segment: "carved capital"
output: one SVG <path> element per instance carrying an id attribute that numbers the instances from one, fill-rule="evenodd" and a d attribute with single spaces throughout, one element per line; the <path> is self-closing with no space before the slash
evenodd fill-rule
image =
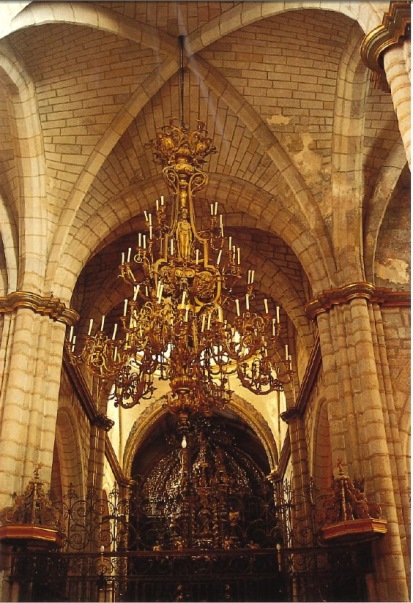
<path id="1" fill-rule="evenodd" d="M 93 420 L 93 425 L 94 425 L 100 429 L 102 429 L 107 432 L 111 430 L 114 425 L 114 421 L 112 420 L 106 415 L 102 413 L 98 413 Z"/>
<path id="2" fill-rule="evenodd" d="M 0 297 L 0 314 L 12 313 L 16 308 L 29 308 L 34 312 L 43 315 L 49 316 L 52 320 L 64 323 L 66 325 L 70 326 L 74 324 L 78 321 L 79 317 L 78 313 L 71 309 L 67 308 L 65 304 L 51 294 L 50 296 L 44 297 L 34 293 L 21 291 L 15 291 L 4 297 Z"/>
<path id="3" fill-rule="evenodd" d="M 373 72 L 373 78 L 381 89 L 388 92 L 390 91 L 388 85 L 383 65 L 383 55 L 386 50 L 395 45 L 401 43 L 403 39 L 410 37 L 411 21 L 411 5 L 410 1 L 391 1 L 388 12 L 384 15 L 382 24 L 367 34 L 362 43 L 361 48 L 361 57 L 366 66 Z"/>
<path id="4" fill-rule="evenodd" d="M 288 409 L 280 415 L 281 418 L 285 423 L 289 424 L 299 418 L 301 414 L 299 409 L 297 407 L 293 407 Z"/>
<path id="5" fill-rule="evenodd" d="M 327 290 L 322 292 L 313 300 L 306 305 L 305 309 L 308 317 L 313 319 L 320 314 L 329 311 L 333 306 L 340 305 L 350 302 L 352 299 L 361 298 L 380 305 L 398 307 L 410 307 L 410 292 L 398 291 L 394 291 L 390 289 L 376 287 L 372 283 L 364 282 L 357 282 L 339 288 Z"/>

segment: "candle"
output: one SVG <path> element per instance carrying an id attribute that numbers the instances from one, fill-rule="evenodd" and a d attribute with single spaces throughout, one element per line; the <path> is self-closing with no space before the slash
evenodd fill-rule
<path id="1" fill-rule="evenodd" d="M 247 293 L 246 298 L 246 309 L 249 310 L 249 296 Z"/>
<path id="2" fill-rule="evenodd" d="M 172 257 L 174 254 L 174 241 L 175 240 L 171 239 L 171 243 L 170 248 Z"/>
<path id="3" fill-rule="evenodd" d="M 121 257 L 121 263 L 124 264 L 125 260 L 125 253 L 122 252 Z"/>
<path id="4" fill-rule="evenodd" d="M 114 340 L 116 336 L 117 328 L 118 327 L 117 323 L 115 323 L 112 336 L 112 340 Z"/>
<path id="5" fill-rule="evenodd" d="M 76 340 L 76 336 L 74 336 L 71 349 L 72 353 L 74 352 L 75 348 Z"/>
<path id="6" fill-rule="evenodd" d="M 101 328 L 100 330 L 103 331 L 105 319 L 105 315 L 102 315 Z"/>
<path id="7" fill-rule="evenodd" d="M 276 314 L 277 322 L 280 323 L 280 309 L 278 305 L 276 308 Z"/>
<path id="8" fill-rule="evenodd" d="M 118 349 L 119 348 L 115 347 L 114 354 L 114 360 L 116 363 L 117 357 Z"/>
<path id="9" fill-rule="evenodd" d="M 156 199 L 156 209 L 158 212 L 159 208 L 159 201 L 160 200 Z"/>
<path id="10" fill-rule="evenodd" d="M 255 270 L 252 270 L 251 273 L 251 284 L 255 283 L 254 282 L 255 274 Z"/>
<path id="11" fill-rule="evenodd" d="M 142 237 L 141 233 L 138 233 L 138 245 L 140 249 L 142 241 Z"/>
<path id="12" fill-rule="evenodd" d="M 89 325 L 88 336 L 92 335 L 91 334 L 92 329 L 93 325 L 93 319 L 90 319 Z"/>
<path id="13" fill-rule="evenodd" d="M 232 237 L 230 236 L 228 240 L 228 245 L 229 251 L 231 251 L 232 245 Z"/>
<path id="14" fill-rule="evenodd" d="M 268 314 L 268 303 L 267 299 L 264 299 L 264 301 L 265 313 Z"/>
<path id="15" fill-rule="evenodd" d="M 236 308 L 237 316 L 241 316 L 240 315 L 239 300 L 237 299 L 235 300 L 236 304 Z"/>
<path id="16" fill-rule="evenodd" d="M 152 239 L 152 225 L 150 225 L 149 228 L 149 239 Z"/>
<path id="17" fill-rule="evenodd" d="M 145 221 L 148 221 L 148 215 L 146 211 L 144 211 Z"/>
<path id="18" fill-rule="evenodd" d="M 213 215 L 213 205 L 211 202 L 210 209 L 210 213 L 212 217 Z"/>
<path id="19" fill-rule="evenodd" d="M 126 316 L 127 312 L 128 303 L 128 299 L 125 299 L 124 302 L 124 306 L 123 315 Z"/>
<path id="20" fill-rule="evenodd" d="M 215 202 L 215 217 L 217 214 L 218 204 L 219 203 Z"/>
<path id="21" fill-rule="evenodd" d="M 220 250 L 218 254 L 217 262 L 217 266 L 220 262 L 222 254 L 222 250 Z"/>
<path id="22" fill-rule="evenodd" d="M 287 361 L 288 359 L 289 354 L 288 349 L 288 345 L 289 344 L 285 345 L 285 357 Z"/>
<path id="23" fill-rule="evenodd" d="M 74 328 L 73 324 L 70 328 L 69 338 L 69 342 L 72 342 L 74 329 Z"/>
<path id="24" fill-rule="evenodd" d="M 223 217 L 221 213 L 220 215 L 220 219 L 219 220 L 221 229 L 222 231 L 223 223 Z"/>
<path id="25" fill-rule="evenodd" d="M 146 249 L 146 235 L 143 235 L 143 248 Z"/>
<path id="26" fill-rule="evenodd" d="M 198 266 L 199 260 L 199 249 L 196 249 L 196 263 Z"/>
<path id="27" fill-rule="evenodd" d="M 273 317 L 272 322 L 272 335 L 275 336 L 275 320 Z"/>
<path id="28" fill-rule="evenodd" d="M 165 205 L 164 204 L 164 196 L 161 196 L 161 206 Z"/>
<path id="29" fill-rule="evenodd" d="M 152 224 L 152 215 L 150 212 L 149 217 L 149 221 L 148 219 L 149 223 L 150 227 Z"/>
<path id="30" fill-rule="evenodd" d="M 129 263 L 131 258 L 131 248 L 128 248 L 127 262 Z"/>
<path id="31" fill-rule="evenodd" d="M 240 249 L 238 246 L 237 253 L 237 262 L 239 266 L 240 264 Z"/>
<path id="32" fill-rule="evenodd" d="M 137 296 L 139 292 L 140 285 L 138 285 L 134 287 L 134 291 L 133 300 L 136 301 L 137 297 Z M 126 299 L 125 301 L 127 301 Z"/>
<path id="33" fill-rule="evenodd" d="M 247 277 L 247 284 L 250 284 L 251 276 L 251 270 L 248 270 Z"/>

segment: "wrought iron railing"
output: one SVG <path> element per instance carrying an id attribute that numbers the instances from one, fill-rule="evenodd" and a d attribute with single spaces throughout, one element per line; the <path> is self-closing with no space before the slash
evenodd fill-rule
<path id="1" fill-rule="evenodd" d="M 62 500 L 52 502 L 40 486 L 37 474 L 30 490 L 17 500 L 17 504 L 2 513 L 1 519 L 6 537 L 2 540 L 10 546 L 10 600 L 33 601 L 181 601 L 189 600 L 222 601 L 366 601 L 365 576 L 371 571 L 369 542 L 329 546 L 319 537 L 319 512 L 343 497 L 317 497 L 311 482 L 308 489 L 297 493 L 287 481 L 278 484 L 274 495 L 267 487 L 256 493 L 247 492 L 227 496 L 226 507 L 220 509 L 221 525 L 228 527 L 227 538 L 214 546 L 206 540 L 194 540 L 195 546 L 179 548 L 161 501 L 142 499 L 132 490 L 122 493 L 116 488 L 106 496 L 90 488 L 85 498 L 80 498 L 71 487 Z M 6 529 L 22 518 L 18 504 L 36 511 L 29 519 L 46 528 L 56 528 L 62 538 L 54 542 L 55 550 L 40 549 L 40 543 L 30 531 L 22 531 L 24 538 L 16 541 Z M 343 488 L 344 477 L 340 475 L 335 486 Z M 236 515 L 231 519 L 228 509 Z"/>

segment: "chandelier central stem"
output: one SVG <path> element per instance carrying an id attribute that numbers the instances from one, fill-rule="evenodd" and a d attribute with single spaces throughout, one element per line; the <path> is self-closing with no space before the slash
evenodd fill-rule
<path id="1" fill-rule="evenodd" d="M 179 83 L 179 119 L 180 127 L 184 129 L 184 44 L 185 36 L 179 36 L 180 58 Z"/>

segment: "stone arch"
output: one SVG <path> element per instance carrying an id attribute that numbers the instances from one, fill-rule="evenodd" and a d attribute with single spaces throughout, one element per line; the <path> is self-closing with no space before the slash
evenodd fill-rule
<path id="1" fill-rule="evenodd" d="M 262 416 L 252 405 L 236 395 L 233 395 L 233 399 L 227 407 L 251 427 L 260 441 L 266 453 L 271 470 L 276 468 L 278 461 L 278 452 L 276 442 L 269 426 Z M 136 453 L 148 436 L 155 423 L 164 415 L 168 412 L 164 405 L 164 401 L 161 399 L 155 401 L 146 408 L 135 422 L 131 429 L 128 439 L 126 443 L 123 457 L 124 461 L 123 467 L 125 475 L 130 476 L 131 474 L 133 460 Z"/>
<path id="2" fill-rule="evenodd" d="M 333 236 L 338 274 L 337 286 L 356 280 L 364 280 L 364 271 L 362 241 L 363 164 L 363 139 L 365 112 L 365 100 L 368 89 L 368 71 L 361 62 L 359 47 L 362 38 L 359 26 L 355 24 L 350 33 L 348 45 L 340 63 L 337 82 L 337 91 L 334 111 L 332 183 L 332 193 L 336 210 L 333 215 Z M 348 254 L 349 244 L 357 251 L 354 255 Z"/>
<path id="3" fill-rule="evenodd" d="M 292 194 L 293 205 L 289 209 L 294 214 L 298 213 L 302 218 L 302 226 L 307 232 L 311 230 L 317 233 L 317 238 L 313 241 L 320 252 L 314 256 L 322 259 L 315 262 L 310 262 L 306 265 L 306 271 L 311 277 L 312 284 L 315 290 L 327 288 L 335 272 L 334 260 L 331 252 L 330 239 L 318 206 L 298 170 L 279 143 L 276 137 L 254 109 L 250 106 L 246 100 L 226 79 L 221 76 L 215 68 L 200 57 L 195 57 L 189 64 L 190 69 L 199 75 L 204 85 L 209 86 L 215 93 L 240 119 L 250 133 L 265 150 L 265 152 L 280 172 Z"/>
<path id="4" fill-rule="evenodd" d="M 310 439 L 312 446 L 309 457 L 310 461 L 310 474 L 315 480 L 315 484 L 318 489 L 322 490 L 330 488 L 333 472 L 333 468 L 331 452 L 330 432 L 327 405 L 327 400 L 324 398 L 319 401 L 315 411 L 312 429 L 312 436 Z"/>
<path id="5" fill-rule="evenodd" d="M 0 193 L 0 236 L 2 248 L 1 252 L 4 256 L 4 261 L 5 269 L 0 287 L 0 295 L 5 296 L 13 291 L 17 290 L 17 278 L 18 260 L 17 256 L 18 248 L 18 243 L 17 228 L 9 206 Z"/>
<path id="6" fill-rule="evenodd" d="M 56 283 L 55 287 L 56 295 L 63 299 L 70 300 L 73 288 L 82 268 L 102 240 L 109 236 L 113 230 L 119 227 L 122 223 L 130 220 L 132 213 L 136 214 L 148 208 L 155 198 L 165 191 L 161 175 L 155 179 L 146 181 L 140 185 L 135 185 L 126 190 L 116 201 L 117 207 L 116 214 L 111 208 L 111 204 L 105 205 L 105 211 L 96 212 L 91 218 L 82 224 L 77 224 L 76 234 L 67 239 L 67 249 L 62 256 L 59 268 L 55 275 Z M 234 179 L 228 178 L 219 188 L 229 202 L 236 203 L 239 210 L 247 214 L 251 213 L 251 204 L 255 198 L 254 213 L 260 216 L 260 227 L 280 237 L 289 245 L 298 258 L 312 285 L 317 283 L 326 274 L 321 262 L 316 262 L 318 245 L 311 231 L 298 221 L 296 216 L 288 209 L 272 203 L 267 204 L 267 199 L 263 200 L 263 195 L 258 195 L 258 188 L 254 185 L 244 183 L 241 192 Z M 217 188 L 213 182 L 205 194 L 212 195 Z"/>
<path id="7" fill-rule="evenodd" d="M 88 27 L 104 31 L 143 45 L 166 55 L 174 54 L 177 49 L 177 39 L 165 32 L 161 33 L 156 29 L 147 24 L 141 23 L 93 3 L 63 2 L 49 2 L 40 6 L 34 1 L 13 18 L 9 33 L 33 26 L 39 26 L 54 23 L 64 23 Z"/>
<path id="8" fill-rule="evenodd" d="M 378 237 L 383 220 L 397 183 L 401 175 L 402 171 L 407 165 L 405 150 L 401 142 L 397 141 L 393 146 L 388 155 L 385 163 L 380 171 L 372 196 L 368 203 L 364 228 L 364 258 L 366 277 L 369 281 L 374 282 L 374 266 L 376 254 Z"/>
<path id="9" fill-rule="evenodd" d="M 34 85 L 28 73 L 7 44 L 3 41 L 0 45 L 0 72 L 6 80 L 13 91 L 12 100 L 13 114 L 11 118 L 16 144 L 16 164 L 20 182 L 19 199 L 15 200 L 19 219 L 25 223 L 19 237 L 22 246 L 19 253 L 18 278 L 17 287 L 41 294 L 43 290 L 43 279 L 45 271 L 47 230 L 46 221 L 45 198 L 45 168 L 43 142 Z"/>
<path id="10" fill-rule="evenodd" d="M 80 453 L 81 447 L 81 443 L 76 426 L 76 418 L 73 412 L 68 407 L 60 407 L 57 414 L 56 429 L 55 451 L 57 455 L 58 468 L 55 469 L 59 474 L 61 490 L 65 494 L 68 490 L 70 485 L 72 485 L 77 495 L 81 498 L 85 495 L 85 486 L 86 482 L 84 469 Z"/>
<path id="11" fill-rule="evenodd" d="M 358 3 L 338 2 L 322 2 L 312 1 L 306 2 L 304 8 L 302 2 L 286 0 L 277 3 L 259 2 L 238 4 L 223 14 L 212 20 L 192 34 L 186 42 L 192 54 L 196 53 L 208 46 L 223 36 L 235 31 L 241 27 L 251 24 L 259 20 L 274 16 L 281 13 L 295 10 L 312 9 L 317 10 L 338 12 L 358 23 L 365 34 L 381 24 L 382 15 L 374 6 L 374 2 L 364 2 L 362 7 Z"/>

